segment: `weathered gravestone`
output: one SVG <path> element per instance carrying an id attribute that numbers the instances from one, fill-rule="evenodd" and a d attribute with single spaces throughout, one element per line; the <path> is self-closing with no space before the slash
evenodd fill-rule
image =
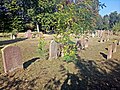
<path id="1" fill-rule="evenodd" d="M 27 32 L 25 32 L 25 37 L 28 38 L 32 38 L 32 34 L 31 30 L 27 30 Z"/>
<path id="2" fill-rule="evenodd" d="M 107 59 L 111 59 L 112 57 L 112 46 L 111 44 L 108 48 L 108 50 Z"/>
<path id="3" fill-rule="evenodd" d="M 85 48 L 89 47 L 88 46 L 88 39 L 85 39 Z"/>
<path id="4" fill-rule="evenodd" d="M 115 53 L 117 49 L 117 41 L 116 41 L 115 42 L 114 41 L 112 45 L 112 49 L 113 51 L 111 52 Z"/>
<path id="5" fill-rule="evenodd" d="M 4 71 L 5 73 L 10 72 L 18 68 L 23 68 L 22 61 L 22 59 L 20 49 L 18 46 L 6 46 L 8 47 L 4 47 L 2 50 L 2 54 L 4 67 Z"/>
<path id="6" fill-rule="evenodd" d="M 81 39 L 77 41 L 76 46 L 78 51 L 81 51 L 79 50 L 84 49 L 84 44 L 83 39 Z"/>
<path id="7" fill-rule="evenodd" d="M 53 40 L 51 40 L 49 48 L 49 59 L 54 59 L 52 58 L 57 59 L 58 50 L 57 52 L 58 48 L 57 43 Z"/>

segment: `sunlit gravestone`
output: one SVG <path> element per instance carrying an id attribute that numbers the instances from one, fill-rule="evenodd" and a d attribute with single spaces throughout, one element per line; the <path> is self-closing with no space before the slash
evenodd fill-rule
<path id="1" fill-rule="evenodd" d="M 53 40 L 51 40 L 49 48 L 49 59 L 57 59 L 58 49 L 57 43 Z"/>
<path id="2" fill-rule="evenodd" d="M 5 73 L 10 72 L 18 68 L 23 68 L 22 62 L 22 58 L 20 50 L 21 49 L 17 46 L 6 46 L 8 47 L 4 47 L 2 50 L 2 56 L 3 60 L 4 70 Z"/>
<path id="3" fill-rule="evenodd" d="M 108 50 L 107 59 L 111 59 L 112 57 L 112 46 L 111 44 L 108 48 Z"/>
<path id="4" fill-rule="evenodd" d="M 116 41 L 112 44 L 112 48 L 114 54 L 117 50 L 117 41 Z"/>

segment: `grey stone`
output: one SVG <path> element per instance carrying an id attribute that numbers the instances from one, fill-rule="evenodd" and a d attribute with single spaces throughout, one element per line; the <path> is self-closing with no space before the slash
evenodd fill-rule
<path id="1" fill-rule="evenodd" d="M 49 48 L 49 59 L 57 59 L 58 50 L 58 46 L 56 42 L 53 40 L 51 40 Z"/>

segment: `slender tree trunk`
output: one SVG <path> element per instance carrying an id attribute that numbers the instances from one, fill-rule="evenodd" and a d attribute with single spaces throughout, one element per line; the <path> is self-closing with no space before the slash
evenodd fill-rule
<path id="1" fill-rule="evenodd" d="M 40 32 L 39 28 L 39 24 L 37 22 L 36 24 L 37 28 L 37 32 Z"/>

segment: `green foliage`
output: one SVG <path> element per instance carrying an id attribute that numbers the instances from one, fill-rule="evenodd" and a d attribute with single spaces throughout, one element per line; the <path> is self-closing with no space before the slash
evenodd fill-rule
<path id="1" fill-rule="evenodd" d="M 57 4 L 57 9 L 58 11 L 54 13 L 54 14 L 56 18 L 55 29 L 55 33 L 59 36 L 61 37 L 55 39 L 58 39 L 55 41 L 62 43 L 64 45 L 63 50 L 64 56 L 64 60 L 68 62 L 70 61 L 74 61 L 73 62 L 77 60 L 77 55 L 76 57 L 77 52 L 76 50 L 75 43 L 73 43 L 71 37 L 72 39 L 72 35 L 80 35 L 78 34 L 83 33 L 89 30 L 93 30 L 95 26 L 96 20 L 95 21 L 96 17 L 96 13 L 89 9 L 91 8 L 87 7 L 93 3 L 89 0 L 88 0 L 86 1 L 84 2 L 86 3 L 78 4 L 73 4 L 73 3 L 65 5 L 66 4 L 62 2 L 62 3 Z"/>
<path id="2" fill-rule="evenodd" d="M 2 19 L 3 28 L 3 32 L 12 32 L 14 30 L 20 31 L 23 30 L 23 26 L 22 19 L 19 15 L 20 14 L 18 14 L 21 9 L 22 8 L 18 5 L 16 4 L 18 3 L 17 0 L 12 0 L 8 1 L 10 0 L 5 0 L 3 4 L 3 6 L 4 6 L 6 10 L 1 12 L 4 14 L 0 15 L 4 18 L 0 18 L 0 22 Z"/>
<path id="3" fill-rule="evenodd" d="M 38 51 L 40 55 L 40 58 L 45 59 L 46 55 L 46 51 L 47 51 L 45 47 L 46 46 L 46 42 L 45 42 L 44 38 L 40 38 L 40 40 L 38 46 Z"/>
<path id="4" fill-rule="evenodd" d="M 101 30 L 103 29 L 103 20 L 101 15 L 100 14 L 97 18 L 96 27 L 96 29 Z"/>
<path id="5" fill-rule="evenodd" d="M 34 30 L 32 29 L 35 27 L 33 23 L 28 23 L 25 25 L 26 29 Z"/>
<path id="6" fill-rule="evenodd" d="M 63 53 L 64 51 L 64 55 L 63 59 L 67 62 L 75 62 L 77 60 L 77 56 L 75 55 L 77 55 L 77 51 L 75 45 L 76 44 L 71 41 L 69 41 L 64 47 L 63 49 L 64 49 Z"/>
<path id="7" fill-rule="evenodd" d="M 103 29 L 104 29 L 108 30 L 109 28 L 109 19 L 110 19 L 108 15 L 105 15 L 103 18 Z"/>
<path id="8" fill-rule="evenodd" d="M 15 29 L 12 31 L 12 35 L 17 35 L 18 31 L 18 30 Z"/>
<path id="9" fill-rule="evenodd" d="M 115 32 L 119 32 L 120 30 L 120 22 L 118 23 L 116 23 L 113 27 L 113 31 Z"/>

